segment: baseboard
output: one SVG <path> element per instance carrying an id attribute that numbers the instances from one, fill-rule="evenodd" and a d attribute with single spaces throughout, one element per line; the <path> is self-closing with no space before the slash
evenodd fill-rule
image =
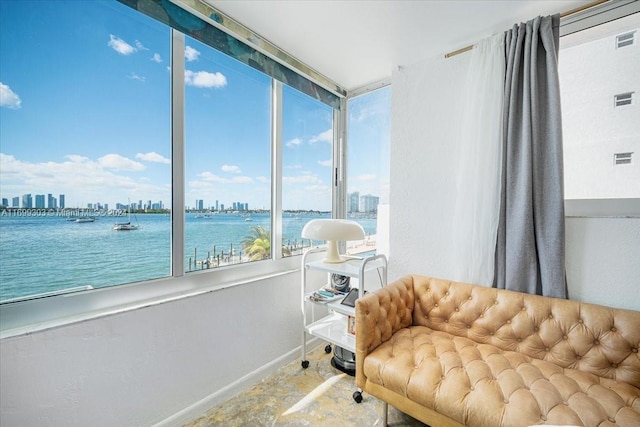
<path id="1" fill-rule="evenodd" d="M 226 401 L 249 388 L 280 368 L 295 360 L 300 358 L 301 351 L 301 347 L 299 346 L 292 350 L 264 365 L 258 369 L 231 383 L 169 417 L 151 427 L 181 427 L 203 415 L 212 408 Z M 308 351 L 310 351 L 322 343 L 318 338 L 313 338 L 308 341 L 307 346 Z"/>

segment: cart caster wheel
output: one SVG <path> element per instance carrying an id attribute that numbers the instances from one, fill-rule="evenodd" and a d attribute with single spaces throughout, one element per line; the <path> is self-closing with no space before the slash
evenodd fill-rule
<path id="1" fill-rule="evenodd" d="M 301 363 L 302 368 L 304 369 L 308 368 L 309 364 L 309 361 L 307 360 L 303 360 Z"/>
<path id="2" fill-rule="evenodd" d="M 331 353 L 331 345 L 326 345 L 324 350 L 326 354 L 327 353 Z"/>
<path id="3" fill-rule="evenodd" d="M 353 393 L 353 398 L 357 404 L 362 402 L 362 396 L 361 392 L 357 391 Z"/>

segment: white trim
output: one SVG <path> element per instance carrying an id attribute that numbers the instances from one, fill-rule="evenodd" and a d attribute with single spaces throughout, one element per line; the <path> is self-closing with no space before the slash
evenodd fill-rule
<path id="1" fill-rule="evenodd" d="M 640 198 L 635 198 L 631 199 L 573 199 L 565 200 L 565 217 L 600 217 L 623 218 L 640 218 Z"/>
<path id="2" fill-rule="evenodd" d="M 184 276 L 184 252 L 185 192 L 184 107 L 185 100 L 184 87 L 185 61 L 184 57 L 185 45 L 185 36 L 178 31 L 171 29 L 171 126 L 172 149 L 171 160 L 172 175 L 171 246 L 171 270 L 173 277 Z M 174 238 L 181 235 L 183 238 Z"/>

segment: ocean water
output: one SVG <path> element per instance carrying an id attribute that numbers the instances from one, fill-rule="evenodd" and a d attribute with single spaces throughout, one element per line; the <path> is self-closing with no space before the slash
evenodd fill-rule
<path id="1" fill-rule="evenodd" d="M 80 223 L 69 221 L 64 217 L 54 216 L 0 216 L 0 301 L 7 299 L 87 285 L 97 288 L 170 276 L 171 260 L 171 217 L 166 214 L 137 214 L 131 221 L 141 226 L 137 231 L 116 231 L 112 229 L 113 223 L 126 221 L 126 217 L 99 217 L 94 222 Z M 268 229 L 270 225 L 269 214 L 219 214 L 204 216 L 187 212 L 185 222 L 185 269 L 202 269 L 201 264 L 196 265 L 196 259 L 201 261 L 208 256 L 227 254 L 233 249 L 237 257 L 241 254 L 241 243 L 250 233 L 252 227 L 260 225 Z M 286 212 L 283 221 L 283 244 L 292 245 L 301 242 L 300 234 L 305 223 L 314 218 L 328 218 L 328 215 L 293 215 Z M 367 233 L 375 234 L 376 219 L 358 219 Z"/>

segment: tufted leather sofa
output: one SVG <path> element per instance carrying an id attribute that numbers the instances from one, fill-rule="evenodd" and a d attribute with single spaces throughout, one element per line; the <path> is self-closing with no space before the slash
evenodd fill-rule
<path id="1" fill-rule="evenodd" d="M 587 426 L 640 426 L 640 312 L 533 295 L 414 275 L 405 277 L 356 301 L 356 383 L 360 389 L 386 402 L 403 412 L 434 427 L 451 426 L 526 426 L 544 424 Z"/>

